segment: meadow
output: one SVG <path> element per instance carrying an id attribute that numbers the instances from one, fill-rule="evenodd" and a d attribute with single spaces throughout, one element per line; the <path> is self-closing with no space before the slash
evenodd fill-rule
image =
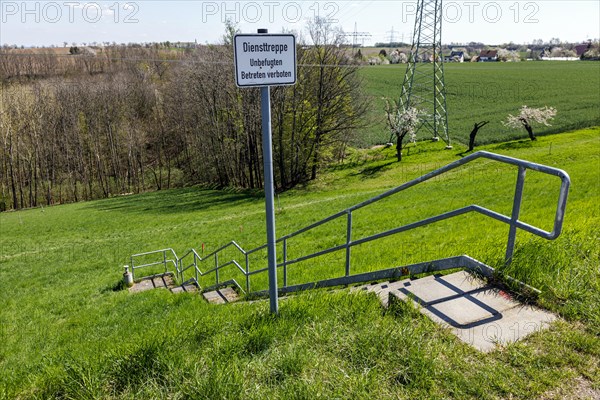
<path id="1" fill-rule="evenodd" d="M 553 243 L 520 233 L 514 264 L 505 272 L 543 291 L 536 303 L 562 316 L 561 321 L 520 343 L 502 347 L 489 354 L 480 354 L 414 310 L 396 306 L 384 311 L 375 296 L 335 291 L 313 291 L 282 299 L 278 318 L 270 315 L 268 301 L 259 301 L 220 306 L 207 305 L 199 296 L 156 291 L 133 295 L 121 290 L 122 267 L 134 253 L 172 247 L 180 254 L 192 247 L 211 251 L 233 239 L 247 249 L 265 243 L 264 208 L 261 192 L 215 191 L 195 187 L 0 214 L 0 398 L 13 399 L 126 399 L 153 398 L 268 399 L 360 398 L 405 399 L 413 398 L 560 399 L 575 392 L 597 394 L 600 389 L 600 275 L 598 268 L 600 257 L 600 129 L 595 128 L 541 136 L 537 142 L 519 140 L 487 145 L 482 149 L 565 169 L 573 180 L 563 235 Z M 425 142 L 409 147 L 403 163 L 394 162 L 394 149 L 356 150 L 312 184 L 282 194 L 276 200 L 279 237 L 462 157 L 463 145 L 446 152 L 441 144 Z M 356 237 L 477 202 L 500 212 L 510 212 L 516 172 L 482 161 L 360 212 L 355 221 Z M 353 268 L 356 273 L 465 253 L 496 267 L 502 266 L 507 227 L 476 216 L 468 216 L 356 248 Z M 554 181 L 534 173 L 527 176 L 523 220 L 549 230 L 557 196 Z M 289 277 L 294 284 L 343 272 L 343 252 L 295 266 Z M 333 223 L 290 244 L 293 257 L 343 239 L 345 232 Z M 258 277 L 252 289 L 265 288 L 267 277 Z M 259 268 L 265 257 L 260 254 L 251 262 Z"/>
<path id="2" fill-rule="evenodd" d="M 600 64 L 593 62 L 528 62 L 514 63 L 444 63 L 447 99 L 449 134 L 453 142 L 467 143 L 474 123 L 482 121 L 490 121 L 490 125 L 480 131 L 477 143 L 485 144 L 521 138 L 524 132 L 504 127 L 501 122 L 510 114 L 517 115 L 522 105 L 533 107 L 554 107 L 559 112 L 551 127 L 539 126 L 536 131 L 542 135 L 600 125 Z M 399 99 L 407 65 L 365 66 L 361 70 L 366 92 L 372 103 L 369 119 L 369 128 L 356 140 L 366 145 L 386 142 L 390 137 L 384 122 L 385 98 Z"/>

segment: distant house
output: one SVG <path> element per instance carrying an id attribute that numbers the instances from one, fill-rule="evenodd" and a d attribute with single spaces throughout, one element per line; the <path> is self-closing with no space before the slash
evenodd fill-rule
<path id="1" fill-rule="evenodd" d="M 540 58 L 542 59 L 550 57 L 551 53 L 550 49 L 546 48 L 540 53 Z"/>
<path id="2" fill-rule="evenodd" d="M 461 51 L 454 51 L 451 53 L 451 57 L 455 58 L 458 61 L 456 62 L 463 63 L 465 60 L 465 52 Z"/>
<path id="3" fill-rule="evenodd" d="M 479 56 L 479 61 L 484 62 L 494 62 L 498 61 L 498 51 L 496 50 L 482 50 Z"/>
<path id="4" fill-rule="evenodd" d="M 447 62 L 456 62 L 463 63 L 465 59 L 465 55 L 463 51 L 453 51 L 448 55 L 444 56 L 444 61 Z"/>
<path id="5" fill-rule="evenodd" d="M 197 48 L 197 41 L 195 42 L 178 42 L 170 44 L 173 46 L 171 47 L 173 47 L 181 49 L 190 49 Z"/>
<path id="6" fill-rule="evenodd" d="M 580 57 L 585 53 L 591 48 L 591 43 L 587 42 L 589 43 L 582 44 L 577 46 L 576 45 L 574 50 L 575 50 L 577 57 Z"/>

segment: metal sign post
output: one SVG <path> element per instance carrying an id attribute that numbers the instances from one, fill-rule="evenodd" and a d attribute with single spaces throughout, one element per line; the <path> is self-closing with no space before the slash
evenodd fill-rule
<path id="1" fill-rule="evenodd" d="M 278 293 L 274 195 L 271 118 L 270 86 L 279 85 L 293 85 L 296 81 L 296 44 L 294 35 L 268 35 L 268 30 L 260 29 L 257 35 L 236 35 L 234 39 L 236 79 L 237 87 L 261 87 L 262 131 L 262 137 L 266 215 L 270 307 L 271 313 L 278 314 Z"/>
<path id="2" fill-rule="evenodd" d="M 274 192 L 273 171 L 272 148 L 271 114 L 270 91 L 270 86 L 261 87 L 262 128 L 262 137 L 264 172 L 264 180 L 266 209 L 267 239 L 268 253 L 270 309 L 272 313 L 278 314 L 278 293 L 277 270 L 276 241 L 275 223 L 274 202 Z"/>

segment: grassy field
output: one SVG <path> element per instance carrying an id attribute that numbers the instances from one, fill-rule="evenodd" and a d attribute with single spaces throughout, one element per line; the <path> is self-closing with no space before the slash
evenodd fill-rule
<path id="1" fill-rule="evenodd" d="M 130 254 L 172 246 L 179 254 L 192 247 L 212 250 L 233 239 L 248 249 L 265 242 L 262 195 L 256 193 L 211 191 L 194 188 L 0 214 L 0 398 L 125 399 L 153 398 L 294 399 L 333 398 L 483 398 L 490 399 L 561 398 L 575 391 L 600 391 L 600 271 L 600 132 L 598 128 L 541 137 L 537 142 L 523 140 L 485 146 L 487 150 L 566 169 L 573 179 L 564 235 L 553 243 L 520 233 L 515 261 L 508 273 L 543 290 L 538 304 L 563 316 L 551 329 L 484 356 L 416 312 L 398 306 L 384 312 L 374 296 L 318 291 L 282 299 L 280 317 L 269 316 L 267 301 L 212 307 L 193 295 L 175 295 L 162 291 L 132 295 L 116 289 Z M 400 165 L 394 162 L 393 148 L 357 152 L 309 186 L 282 194 L 277 200 L 277 228 L 279 237 L 457 159 L 465 148 L 439 152 L 439 144 L 419 143 Z M 355 215 L 355 238 L 475 202 L 502 212 L 510 212 L 516 173 L 482 161 L 365 210 Z M 385 268 L 452 255 L 468 254 L 494 266 L 501 266 L 507 232 L 506 227 L 473 215 L 387 239 L 354 251 L 354 272 Z M 533 173 L 527 176 L 523 220 L 549 230 L 556 199 L 555 181 Z M 290 275 L 291 284 L 339 274 L 343 271 L 343 253 L 295 266 Z M 290 244 L 290 259 L 344 239 L 344 226 L 334 223 L 310 235 L 303 235 Z M 251 261 L 256 269 L 264 264 L 264 254 Z M 265 277 L 253 283 L 253 290 L 266 287 Z"/>
<path id="2" fill-rule="evenodd" d="M 521 62 L 517 63 L 445 63 L 445 76 L 450 137 L 452 141 L 467 143 L 474 123 L 485 120 L 491 121 L 490 125 L 480 131 L 477 141 L 482 144 L 493 143 L 525 137 L 526 132 L 508 129 L 501 124 L 509 114 L 516 114 L 523 104 L 532 107 L 552 106 L 559 112 L 551 127 L 538 127 L 537 133 L 548 134 L 600 125 L 600 62 Z M 405 65 L 364 67 L 361 71 L 366 92 L 371 98 L 372 107 L 369 118 L 371 128 L 357 141 L 364 145 L 386 142 L 389 137 L 383 116 L 385 103 L 382 99 L 386 97 L 393 99 L 399 98 L 406 69 Z"/>

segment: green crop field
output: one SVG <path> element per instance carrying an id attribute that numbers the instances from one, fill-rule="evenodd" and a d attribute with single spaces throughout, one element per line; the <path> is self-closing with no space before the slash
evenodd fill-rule
<path id="1" fill-rule="evenodd" d="M 559 399 L 573 395 L 594 396 L 600 392 L 600 271 L 600 128 L 542 136 L 538 141 L 521 140 L 487 145 L 483 149 L 565 169 L 573 179 L 563 236 L 552 243 L 520 232 L 514 264 L 505 272 L 543 291 L 537 303 L 563 317 L 552 328 L 488 354 L 479 353 L 416 311 L 395 306 L 384 311 L 375 296 L 316 290 L 281 300 L 279 318 L 269 315 L 267 301 L 245 302 L 224 306 L 208 305 L 196 295 L 154 291 L 133 295 L 119 289 L 123 266 L 134 253 L 171 247 L 180 254 L 192 247 L 211 251 L 233 239 L 247 249 L 263 244 L 265 235 L 262 194 L 191 188 L 0 214 L 0 398 L 11 399 L 223 399 L 412 398 Z M 276 199 L 278 236 L 284 235 L 459 158 L 464 148 L 459 145 L 452 151 L 439 151 L 439 144 L 425 142 L 409 147 L 403 163 L 395 163 L 393 149 L 358 150 L 307 187 L 286 192 Z M 476 202 L 506 214 L 511 210 L 516 171 L 480 161 L 355 214 L 355 238 Z M 508 227 L 477 216 L 466 216 L 355 248 L 353 255 L 353 272 L 393 267 L 409 263 L 465 253 L 497 267 L 502 266 Z M 557 181 L 535 173 L 528 174 L 522 219 L 549 230 L 556 205 Z M 343 252 L 291 267 L 290 284 L 343 274 Z M 334 222 L 315 232 L 300 236 L 289 244 L 292 258 L 322 247 L 345 240 L 345 226 Z M 264 265 L 264 253 L 250 260 L 256 269 Z M 266 276 L 253 281 L 253 289 L 266 288 Z M 556 108 L 568 104 L 557 97 Z"/>
<path id="2" fill-rule="evenodd" d="M 511 130 L 502 125 L 508 114 L 517 114 L 522 105 L 533 107 L 554 107 L 559 112 L 551 127 L 539 126 L 537 130 L 541 135 L 600 125 L 600 62 L 521 62 L 517 63 L 445 63 L 445 76 L 450 137 L 452 141 L 467 143 L 474 123 L 486 120 L 492 122 L 478 134 L 478 143 L 485 144 L 517 139 L 526 136 L 526 131 Z M 390 137 L 385 125 L 383 98 L 399 99 L 406 69 L 405 65 L 363 67 L 361 71 L 366 92 L 371 99 L 372 105 L 369 116 L 370 129 L 357 139 L 359 144 L 366 145 L 386 142 Z"/>

